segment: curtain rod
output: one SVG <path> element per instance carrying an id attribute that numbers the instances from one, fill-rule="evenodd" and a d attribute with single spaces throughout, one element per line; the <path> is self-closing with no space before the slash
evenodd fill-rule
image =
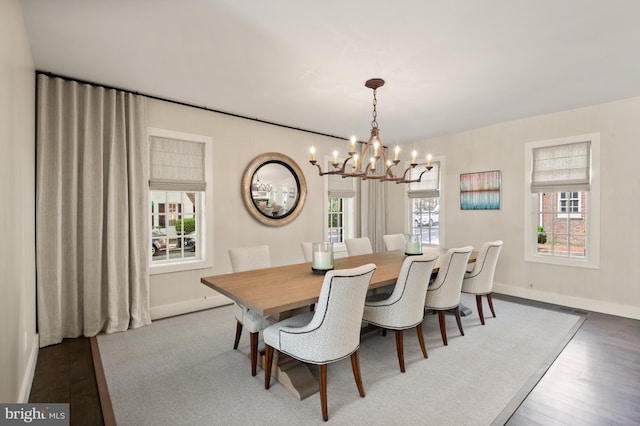
<path id="1" fill-rule="evenodd" d="M 103 88 L 111 90 L 116 90 L 137 95 L 143 96 L 148 98 L 162 101 L 184 106 L 200 109 L 220 114 L 248 120 L 270 125 L 327 137 L 329 137 L 344 140 L 350 140 L 347 138 L 341 137 L 325 133 L 295 127 L 283 124 L 268 121 L 256 118 L 249 117 L 237 114 L 214 109 L 204 106 L 195 105 L 180 101 L 164 98 L 135 91 L 93 82 L 65 76 L 46 71 L 36 70 L 36 75 L 41 74 L 69 81 L 103 87 Z"/>

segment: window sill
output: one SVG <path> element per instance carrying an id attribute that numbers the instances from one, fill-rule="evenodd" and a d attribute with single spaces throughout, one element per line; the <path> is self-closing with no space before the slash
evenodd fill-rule
<path id="1" fill-rule="evenodd" d="M 525 261 L 530 262 L 536 263 L 540 263 L 563 266 L 576 267 L 592 269 L 599 269 L 599 264 L 598 262 L 588 258 L 572 258 L 547 255 L 529 255 L 525 257 Z"/>
<path id="2" fill-rule="evenodd" d="M 213 261 L 208 260 L 197 259 L 199 260 L 181 260 L 173 262 L 169 262 L 160 264 L 151 264 L 149 268 L 149 274 L 152 275 L 176 272 L 188 271 L 193 270 L 204 269 L 213 267 Z"/>

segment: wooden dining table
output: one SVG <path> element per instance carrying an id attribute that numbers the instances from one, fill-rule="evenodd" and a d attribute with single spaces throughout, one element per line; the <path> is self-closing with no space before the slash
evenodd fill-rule
<path id="1" fill-rule="evenodd" d="M 318 301 L 324 276 L 313 273 L 310 262 L 253 270 L 216 275 L 201 278 L 201 283 L 228 297 L 237 303 L 263 316 L 268 316 L 274 322 L 300 312 L 308 311 L 310 307 Z M 393 285 L 398 279 L 403 262 L 407 256 L 403 250 L 382 252 L 334 259 L 334 269 L 348 269 L 371 263 L 376 264 L 376 269 L 372 277 L 369 288 L 373 292 L 382 287 Z M 290 359 L 280 359 L 274 369 L 276 378 L 297 398 L 302 399 L 318 390 L 318 383 L 306 367 L 298 363 L 292 364 Z M 438 254 L 440 262 L 447 249 L 441 248 L 425 248 L 424 253 Z M 469 261 L 474 262 L 478 252 L 473 251 Z M 440 265 L 437 261 L 433 274 L 437 273 Z"/>

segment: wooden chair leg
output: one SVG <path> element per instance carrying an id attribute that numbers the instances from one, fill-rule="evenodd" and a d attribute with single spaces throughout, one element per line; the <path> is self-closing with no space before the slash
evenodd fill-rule
<path id="1" fill-rule="evenodd" d="M 495 317 L 496 317 L 492 301 L 492 293 L 486 294 L 488 302 L 491 312 L 494 318 Z"/>
<path id="2" fill-rule="evenodd" d="M 400 369 L 400 370 L 403 374 L 405 371 L 404 357 L 403 350 L 403 330 L 397 330 L 395 331 L 396 343 L 397 353 Z"/>
<path id="3" fill-rule="evenodd" d="M 483 315 L 482 300 L 482 296 L 480 295 L 476 295 L 476 300 L 477 308 L 480 320 L 482 325 L 485 325 L 484 317 Z"/>
<path id="4" fill-rule="evenodd" d="M 268 345 L 265 345 L 265 363 L 264 368 L 265 378 L 264 385 L 267 390 L 270 388 L 271 369 L 272 365 L 273 358 L 273 354 L 274 348 Z"/>
<path id="5" fill-rule="evenodd" d="M 258 343 L 258 332 L 250 333 L 250 351 L 251 373 L 252 376 L 256 376 L 257 370 Z"/>
<path id="6" fill-rule="evenodd" d="M 236 350 L 237 350 L 240 339 L 242 332 L 243 326 L 241 322 L 237 321 L 236 333 L 235 338 L 233 349 Z"/>
<path id="7" fill-rule="evenodd" d="M 446 347 L 448 345 L 447 340 L 446 332 L 445 315 L 445 311 L 440 310 L 442 311 L 438 311 L 439 322 L 441 335 L 442 337 L 443 343 Z"/>
<path id="8" fill-rule="evenodd" d="M 352 368 L 354 376 L 359 393 L 360 397 L 365 397 L 365 393 L 361 376 L 360 371 L 358 353 L 356 350 L 351 356 L 351 360 Z"/>
<path id="9" fill-rule="evenodd" d="M 326 382 L 327 378 L 326 373 L 327 364 L 323 364 L 319 366 L 320 388 L 320 393 L 321 405 L 323 420 L 326 421 L 328 420 L 327 397 L 327 389 Z"/>
<path id="10" fill-rule="evenodd" d="M 464 336 L 464 332 L 462 326 L 460 313 L 459 306 L 457 306 L 454 308 L 454 312 L 456 319 L 457 324 L 460 332 L 462 336 Z"/>
<path id="11" fill-rule="evenodd" d="M 418 338 L 421 350 L 422 350 L 423 356 L 424 358 L 428 358 L 428 357 L 424 341 L 423 331 L 422 327 L 422 323 L 421 323 L 416 326 L 417 330 Z"/>

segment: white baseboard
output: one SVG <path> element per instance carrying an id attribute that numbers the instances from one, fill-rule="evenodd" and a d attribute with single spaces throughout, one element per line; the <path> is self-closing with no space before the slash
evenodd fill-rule
<path id="1" fill-rule="evenodd" d="M 553 293 L 513 286 L 495 282 L 493 289 L 495 293 L 498 293 L 533 300 L 579 309 L 635 319 L 640 319 L 640 307 L 578 297 Z"/>
<path id="2" fill-rule="evenodd" d="M 31 390 L 36 367 L 38 355 L 39 347 L 39 334 L 35 334 L 31 342 L 31 346 L 27 364 L 20 388 L 19 398 L 18 403 L 28 403 L 29 398 Z"/>
<path id="3" fill-rule="evenodd" d="M 151 319 L 154 320 L 202 310 L 233 303 L 233 301 L 224 295 L 219 294 L 172 304 L 157 306 L 150 308 Z"/>

